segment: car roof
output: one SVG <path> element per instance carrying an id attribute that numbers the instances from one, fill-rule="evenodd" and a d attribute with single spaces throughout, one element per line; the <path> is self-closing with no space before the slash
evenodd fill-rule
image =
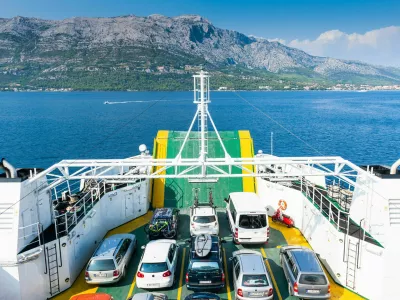
<path id="1" fill-rule="evenodd" d="M 230 198 L 233 203 L 235 207 L 237 212 L 244 211 L 254 211 L 256 212 L 261 211 L 265 211 L 266 213 L 266 209 L 262 204 L 257 194 L 250 192 L 235 192 L 229 194 Z"/>
<path id="2" fill-rule="evenodd" d="M 94 294 L 84 294 L 76 295 L 70 298 L 70 300 L 110 300 L 111 298 L 112 297 L 108 294 L 102 293 L 98 293 Z"/>
<path id="3" fill-rule="evenodd" d="M 206 207 L 198 207 L 194 208 L 193 213 L 193 215 L 198 216 L 206 216 L 215 215 L 215 211 L 213 207 L 208 207 L 204 206 Z"/>
<path id="4" fill-rule="evenodd" d="M 151 293 L 139 293 L 135 294 L 132 298 L 132 300 L 153 300 L 154 298 L 153 294 Z"/>
<path id="5" fill-rule="evenodd" d="M 300 249 L 295 249 L 290 251 L 297 263 L 301 272 L 323 272 L 323 271 L 314 252 L 310 250 Z"/>
<path id="6" fill-rule="evenodd" d="M 261 255 L 255 254 L 239 254 L 238 257 L 241 263 L 242 271 L 243 273 L 248 274 L 259 274 L 266 273 L 266 271 L 263 259 Z"/>
<path id="7" fill-rule="evenodd" d="M 153 219 L 162 218 L 171 218 L 173 214 L 173 209 L 171 208 L 156 208 L 153 214 Z"/>
<path id="8" fill-rule="evenodd" d="M 154 262 L 156 263 L 161 262 L 165 262 L 167 258 L 169 249 L 171 244 L 176 244 L 176 240 L 170 240 L 163 239 L 159 240 L 156 240 L 149 242 L 146 246 L 142 260 L 142 262 L 146 263 L 150 263 Z"/>
<path id="9" fill-rule="evenodd" d="M 210 235 L 212 240 L 212 244 L 211 249 L 209 254 L 203 257 L 199 257 L 196 253 L 195 248 L 195 242 L 196 236 L 193 236 L 191 242 L 191 250 L 190 248 L 191 253 L 190 257 L 194 260 L 211 260 L 211 261 L 215 260 L 219 260 L 219 253 L 221 249 L 220 250 L 219 241 L 219 237 L 215 235 Z"/>
<path id="10" fill-rule="evenodd" d="M 189 295 L 184 299 L 186 300 L 197 299 L 201 300 L 206 299 L 218 300 L 221 298 L 217 295 L 212 293 L 206 292 L 198 292 Z"/>
<path id="11" fill-rule="evenodd" d="M 127 238 L 134 239 L 135 239 L 135 235 L 131 234 L 115 234 L 103 240 L 100 245 L 97 249 L 93 256 L 96 257 L 113 257 L 113 254 L 122 243 L 123 240 Z"/>

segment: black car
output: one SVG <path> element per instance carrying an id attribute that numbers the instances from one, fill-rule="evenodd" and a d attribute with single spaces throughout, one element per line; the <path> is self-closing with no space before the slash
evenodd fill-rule
<path id="1" fill-rule="evenodd" d="M 185 300 L 220 300 L 220 297 L 217 295 L 212 293 L 204 292 L 197 292 L 199 293 L 194 293 L 189 295 L 185 297 Z"/>
<path id="2" fill-rule="evenodd" d="M 190 243 L 190 249 L 188 270 L 186 274 L 186 285 L 189 290 L 203 290 L 207 291 L 212 290 L 218 290 L 225 287 L 225 275 L 223 269 L 222 250 L 221 243 L 226 241 L 222 241 L 219 237 L 215 235 L 203 234 L 205 235 L 194 236 L 186 242 Z M 208 250 L 205 247 L 206 241 L 209 246 Z"/>
<path id="3" fill-rule="evenodd" d="M 179 214 L 179 210 L 174 208 L 159 208 L 154 210 L 153 216 L 150 222 L 144 228 L 146 233 L 149 240 L 159 239 L 160 238 L 164 238 L 173 239 L 177 237 L 178 231 Z"/>

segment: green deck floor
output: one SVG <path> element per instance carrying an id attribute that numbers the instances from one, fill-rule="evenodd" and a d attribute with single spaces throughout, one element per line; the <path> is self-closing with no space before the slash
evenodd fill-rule
<path id="1" fill-rule="evenodd" d="M 164 207 L 188 207 L 192 205 L 194 197 L 193 188 L 200 188 L 199 197 L 199 202 L 208 202 L 208 189 L 211 188 L 216 206 L 223 206 L 223 200 L 231 192 L 237 192 L 243 190 L 242 178 L 221 178 L 215 183 L 189 183 L 187 179 L 167 179 L 165 186 Z M 228 152 L 232 157 L 240 157 L 241 155 L 239 135 L 237 131 L 225 131 L 219 133 Z M 170 131 L 168 136 L 167 153 L 167 158 L 175 158 L 179 151 L 185 137 L 186 132 L 174 131 Z M 198 157 L 199 153 L 199 141 L 197 132 L 192 132 L 182 153 L 182 158 L 189 158 Z M 208 153 L 209 157 L 217 158 L 224 157 L 224 152 L 215 133 L 210 131 L 208 145 Z M 241 173 L 240 169 L 234 169 L 234 172 Z M 174 171 L 170 169 L 166 174 L 170 174 Z M 214 171 L 209 169 L 207 172 L 211 173 Z M 226 171 L 228 169 L 221 168 Z"/>

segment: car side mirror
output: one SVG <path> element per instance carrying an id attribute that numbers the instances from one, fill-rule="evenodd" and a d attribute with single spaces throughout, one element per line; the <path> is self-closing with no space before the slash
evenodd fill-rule
<path id="1" fill-rule="evenodd" d="M 231 261 L 233 260 L 233 257 L 229 257 L 228 260 Z"/>
<path id="2" fill-rule="evenodd" d="M 143 250 L 147 247 L 144 245 L 142 245 L 141 248 Z"/>
<path id="3" fill-rule="evenodd" d="M 221 243 L 226 243 L 227 241 L 223 239 L 221 239 Z"/>
<path id="4" fill-rule="evenodd" d="M 185 240 L 185 242 L 189 244 L 191 241 L 192 240 L 189 239 Z"/>
<path id="5" fill-rule="evenodd" d="M 227 198 L 224 198 L 224 200 L 226 203 L 230 203 L 229 202 Z"/>

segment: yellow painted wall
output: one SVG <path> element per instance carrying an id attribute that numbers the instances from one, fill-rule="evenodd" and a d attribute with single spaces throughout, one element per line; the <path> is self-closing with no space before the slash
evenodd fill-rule
<path id="1" fill-rule="evenodd" d="M 157 159 L 166 159 L 167 155 L 168 135 L 169 131 L 165 130 L 161 130 L 157 132 L 157 136 L 154 142 L 154 146 L 153 157 Z M 152 191 L 152 204 L 153 208 L 159 208 L 164 207 L 164 200 L 165 182 L 165 178 L 158 178 L 153 180 Z M 160 169 L 163 167 L 155 167 L 155 171 Z M 166 172 L 164 171 L 159 174 L 165 174 Z"/>
<path id="2" fill-rule="evenodd" d="M 240 142 L 241 152 L 241 157 L 244 158 L 250 158 L 254 157 L 254 152 L 253 141 L 251 137 L 250 132 L 247 130 L 238 130 Z M 243 177 L 243 191 L 246 192 L 255 192 L 255 178 L 251 177 Z M 251 165 L 245 165 L 243 166 L 252 172 L 254 172 L 255 168 Z M 245 170 L 242 170 L 242 174 L 245 174 L 250 173 Z"/>

